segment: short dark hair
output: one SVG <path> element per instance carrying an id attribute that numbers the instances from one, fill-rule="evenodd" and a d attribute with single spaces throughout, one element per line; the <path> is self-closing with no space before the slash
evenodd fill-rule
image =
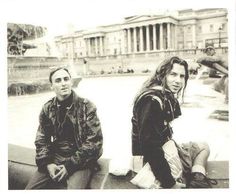
<path id="1" fill-rule="evenodd" d="M 57 68 L 52 70 L 49 75 L 49 80 L 51 84 L 52 82 L 52 77 L 54 73 L 60 70 L 65 70 L 69 75 L 71 78 L 71 75 L 68 69 L 64 67 L 59 67 Z"/>

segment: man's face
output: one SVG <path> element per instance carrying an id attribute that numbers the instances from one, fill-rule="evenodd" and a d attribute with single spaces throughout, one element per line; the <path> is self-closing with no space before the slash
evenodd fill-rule
<path id="1" fill-rule="evenodd" d="M 175 94 L 181 90 L 185 84 L 185 71 L 184 66 L 176 63 L 174 63 L 173 66 L 172 70 L 167 74 L 166 79 L 166 83 L 168 88 Z"/>
<path id="2" fill-rule="evenodd" d="M 65 70 L 61 69 L 60 69 L 53 74 L 52 78 L 52 82 L 51 86 L 52 88 L 55 92 L 58 99 L 59 100 L 63 100 L 68 97 L 71 93 L 72 85 L 71 77 L 70 76 Z"/>

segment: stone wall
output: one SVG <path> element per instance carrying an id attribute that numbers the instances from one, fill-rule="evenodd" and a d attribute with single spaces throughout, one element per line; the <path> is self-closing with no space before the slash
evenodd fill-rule
<path id="1" fill-rule="evenodd" d="M 50 84 L 48 78 L 52 67 L 67 66 L 69 65 L 68 59 L 61 59 L 54 57 L 28 57 L 10 56 L 12 57 L 8 57 L 8 95 L 19 95 L 32 94 L 46 91 L 50 90 Z"/>
<path id="2" fill-rule="evenodd" d="M 28 93 L 33 93 L 48 90 L 48 78 L 50 71 L 50 67 L 67 66 L 71 70 L 72 77 L 94 75 L 102 76 L 108 74 L 124 73 L 128 73 L 132 72 L 137 74 L 150 72 L 154 70 L 161 61 L 167 57 L 174 56 L 178 56 L 188 61 L 190 69 L 194 69 L 196 65 L 196 61 L 198 57 L 204 55 L 203 50 L 197 49 L 190 49 L 186 50 L 174 50 L 154 52 L 147 53 L 143 53 L 120 55 L 113 55 L 102 57 L 78 58 L 73 60 L 73 61 L 67 58 L 47 57 L 26 57 L 14 56 L 8 57 L 8 93 L 14 95 L 20 95 L 25 94 L 25 90 Z M 216 53 L 224 57 L 227 57 L 228 47 L 216 49 Z"/>

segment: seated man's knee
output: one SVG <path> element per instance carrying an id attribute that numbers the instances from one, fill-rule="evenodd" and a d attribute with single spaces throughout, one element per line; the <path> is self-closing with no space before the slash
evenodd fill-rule
<path id="1" fill-rule="evenodd" d="M 86 189 L 86 187 L 87 187 L 89 183 L 91 178 L 92 178 L 91 175 L 92 173 L 90 169 L 83 169 L 85 170 L 80 170 L 75 172 L 75 173 L 71 175 L 67 181 L 67 189 Z"/>
<path id="2" fill-rule="evenodd" d="M 199 142 L 197 143 L 201 151 L 203 151 L 203 150 L 207 152 L 209 155 L 210 153 L 210 148 L 208 143 L 206 142 Z"/>

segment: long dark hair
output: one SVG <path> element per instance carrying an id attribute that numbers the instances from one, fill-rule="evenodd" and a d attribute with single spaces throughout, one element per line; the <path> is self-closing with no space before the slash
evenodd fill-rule
<path id="1" fill-rule="evenodd" d="M 181 90 L 183 90 L 182 95 L 182 99 L 184 95 L 184 91 L 186 87 L 189 76 L 188 67 L 188 63 L 184 60 L 176 56 L 174 56 L 169 58 L 168 58 L 161 62 L 159 66 L 157 68 L 152 76 L 147 80 L 143 83 L 142 87 L 135 98 L 135 102 L 139 96 L 141 94 L 145 91 L 154 86 L 156 86 L 158 85 L 163 87 L 163 90 L 165 90 L 167 86 L 166 83 L 166 75 L 168 75 L 173 68 L 173 64 L 176 63 L 184 66 L 185 72 L 185 83 L 184 87 L 176 94 L 179 96 Z"/>

